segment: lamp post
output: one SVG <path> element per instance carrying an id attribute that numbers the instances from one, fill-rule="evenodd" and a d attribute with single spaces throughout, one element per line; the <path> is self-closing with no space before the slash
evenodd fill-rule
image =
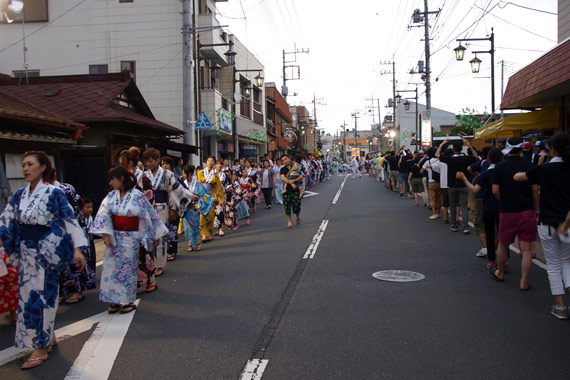
<path id="1" fill-rule="evenodd" d="M 398 92 L 414 92 L 416 96 L 412 99 L 415 99 L 415 116 L 416 144 L 416 150 L 419 150 L 418 147 L 419 132 L 418 117 L 418 93 L 417 84 L 415 90 L 398 90 Z M 410 106 L 410 104 L 408 100 L 404 103 L 405 110 L 408 111 Z"/>
<path id="2" fill-rule="evenodd" d="M 478 73 L 480 69 L 480 65 L 482 61 L 475 54 L 482 53 L 487 53 L 491 55 L 491 83 L 492 97 L 491 95 L 492 110 L 491 114 L 495 113 L 495 80 L 494 82 L 495 73 L 494 66 L 495 68 L 494 51 L 495 53 L 494 44 L 494 32 L 492 27 L 490 36 L 486 38 L 471 38 L 457 39 L 456 41 L 460 42 L 459 46 L 456 48 L 454 50 L 457 61 L 462 61 L 464 57 L 464 54 L 467 49 L 461 45 L 461 41 L 489 41 L 491 46 L 489 51 L 473 51 L 475 56 L 470 62 L 472 69 L 472 73 Z"/>

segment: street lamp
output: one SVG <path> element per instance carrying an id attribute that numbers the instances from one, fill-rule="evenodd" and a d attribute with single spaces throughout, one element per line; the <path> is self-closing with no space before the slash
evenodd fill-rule
<path id="1" fill-rule="evenodd" d="M 405 110 L 408 111 L 409 111 L 410 105 L 410 103 L 407 99 L 404 104 Z"/>
<path id="2" fill-rule="evenodd" d="M 457 48 L 454 49 L 457 61 L 462 61 L 463 59 L 466 48 L 461 45 L 462 41 L 489 41 L 491 46 L 489 51 L 473 51 L 475 57 L 470 62 L 472 69 L 472 73 L 478 73 L 480 68 L 481 60 L 477 58 L 476 54 L 481 53 L 487 53 L 491 55 L 491 82 L 492 92 L 491 96 L 492 108 L 492 113 L 496 112 L 495 111 L 495 85 L 494 87 L 495 68 L 494 51 L 495 53 L 494 44 L 494 32 L 492 27 L 490 36 L 486 38 L 470 38 L 456 39 L 460 44 Z"/>
<path id="3" fill-rule="evenodd" d="M 480 69 L 481 60 L 475 56 L 470 62 L 472 70 L 472 73 L 479 73 Z"/>

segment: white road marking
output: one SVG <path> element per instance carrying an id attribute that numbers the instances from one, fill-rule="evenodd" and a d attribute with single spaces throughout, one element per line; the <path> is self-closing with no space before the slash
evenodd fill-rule
<path id="1" fill-rule="evenodd" d="M 250 359 L 246 364 L 240 376 L 239 380 L 258 380 L 262 378 L 265 369 L 268 363 L 268 359 Z"/>
<path id="2" fill-rule="evenodd" d="M 320 194 L 318 193 L 306 190 L 303 193 L 303 198 L 305 198 L 313 196 Z"/>
<path id="3" fill-rule="evenodd" d="M 124 315 L 119 314 L 111 316 L 99 322 L 93 333 L 85 344 L 65 378 L 67 380 L 75 380 L 79 379 L 84 380 L 107 379 L 109 376 L 125 336 L 134 317 L 136 310 Z M 139 300 L 134 303 L 138 306 Z"/>
<path id="4" fill-rule="evenodd" d="M 320 242 L 323 236 L 329 221 L 327 220 L 323 220 L 316 234 L 313 238 L 311 243 L 307 249 L 303 257 L 303 259 L 312 259 L 315 255 L 318 248 Z"/>
<path id="5" fill-rule="evenodd" d="M 92 325 L 107 318 L 109 314 L 104 312 L 66 326 L 55 331 L 55 334 L 59 342 L 60 342 L 82 333 L 91 329 Z M 0 351 L 0 366 L 24 356 L 32 352 L 33 350 L 18 349 L 13 346 L 11 347 Z"/>
<path id="6" fill-rule="evenodd" d="M 336 194 L 332 202 L 332 204 L 336 204 L 339 198 L 346 181 L 347 181 L 348 177 L 348 175 L 347 175 L 341 184 L 339 189 Z"/>

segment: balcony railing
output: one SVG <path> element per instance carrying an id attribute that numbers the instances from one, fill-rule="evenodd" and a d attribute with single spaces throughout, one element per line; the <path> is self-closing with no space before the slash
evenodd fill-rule
<path id="1" fill-rule="evenodd" d="M 256 110 L 254 110 L 253 115 L 254 115 L 253 122 L 257 124 L 263 126 L 263 114 L 260 112 Z"/>

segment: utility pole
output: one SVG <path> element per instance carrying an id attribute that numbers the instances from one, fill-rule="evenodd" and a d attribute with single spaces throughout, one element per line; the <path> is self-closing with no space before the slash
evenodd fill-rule
<path id="1" fill-rule="evenodd" d="M 183 120 L 184 142 L 186 144 L 195 146 L 195 124 L 194 119 L 195 115 L 193 95 L 194 86 L 193 79 L 193 60 L 192 31 L 193 27 L 192 22 L 191 0 L 182 0 L 182 9 L 183 25 L 182 29 L 183 43 Z M 190 160 L 193 165 L 199 165 L 199 155 L 190 155 Z"/>
<path id="2" fill-rule="evenodd" d="M 504 60 L 502 60 L 501 63 L 501 103 L 502 103 L 504 92 Z M 504 112 L 501 108 L 501 118 L 502 120 L 504 116 Z M 493 91 L 494 93 L 494 89 L 493 87 Z M 494 110 L 493 111 L 494 113 Z"/>
<path id="3" fill-rule="evenodd" d="M 354 119 L 355 123 L 354 135 L 355 141 L 355 147 L 358 147 L 357 136 L 357 119 L 359 118 L 358 113 L 355 109 L 355 112 L 351 115 Z"/>
<path id="4" fill-rule="evenodd" d="M 381 116 L 380 103 L 380 99 L 378 98 L 374 98 L 374 95 L 372 94 L 371 98 L 367 98 L 364 100 L 369 101 L 371 101 L 372 105 L 371 106 L 373 110 L 375 106 L 374 103 L 375 99 L 377 101 L 378 115 L 378 126 L 379 126 L 378 130 L 381 131 Z M 374 113 L 373 115 L 373 120 L 374 118 Z"/>
<path id="5" fill-rule="evenodd" d="M 318 123 L 317 118 L 316 107 L 317 101 L 320 101 L 325 99 L 323 98 L 317 98 L 315 94 L 314 93 L 313 104 L 314 108 L 314 112 L 313 114 L 314 118 L 315 132 L 316 130 L 319 134 L 318 135 L 318 142 L 321 142 L 321 138 L 320 131 L 318 131 Z M 318 104 L 322 104 L 324 103 L 320 103 Z"/>
<path id="6" fill-rule="evenodd" d="M 295 47 L 295 50 L 292 52 L 287 52 L 283 49 L 283 66 L 282 70 L 283 76 L 283 85 L 281 91 L 281 93 L 286 102 L 288 93 L 288 88 L 286 84 L 287 80 L 300 80 L 300 65 L 286 65 L 289 63 L 296 63 L 297 59 L 297 54 L 309 53 L 309 49 L 304 50 L 304 48 L 300 50 Z M 297 68 L 297 77 L 293 76 L 288 79 L 286 74 L 287 68 Z M 294 60 L 287 61 L 286 55 L 294 55 Z"/>
<path id="7" fill-rule="evenodd" d="M 396 115 L 396 84 L 395 71 L 396 73 L 395 66 L 395 60 L 391 61 L 380 62 L 381 65 L 392 65 L 392 71 L 384 71 L 380 73 L 381 75 L 388 74 L 392 74 L 393 78 L 392 80 L 393 84 L 393 95 L 392 99 L 393 117 L 394 128 L 397 128 L 398 132 L 398 135 L 396 139 L 399 143 L 399 137 L 400 128 L 397 124 Z"/>
<path id="8" fill-rule="evenodd" d="M 344 148 L 343 151 L 344 156 L 343 157 L 343 161 L 346 161 L 346 131 L 347 133 L 346 127 L 346 123 L 347 122 L 343 121 L 343 141 L 344 139 L 343 148 Z"/>

